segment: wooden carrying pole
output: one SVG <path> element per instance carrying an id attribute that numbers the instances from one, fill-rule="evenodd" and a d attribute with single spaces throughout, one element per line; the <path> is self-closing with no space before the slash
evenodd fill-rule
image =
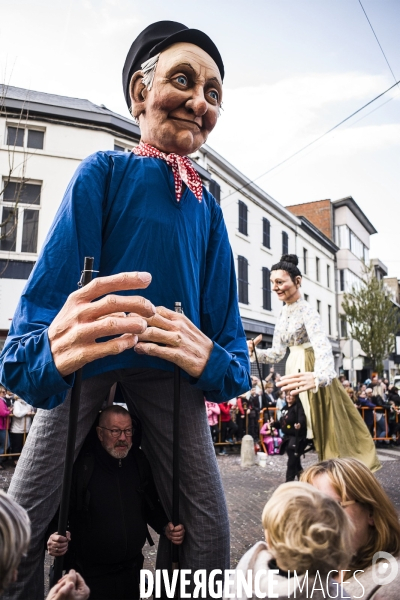
<path id="1" fill-rule="evenodd" d="M 59 513 L 58 528 L 58 534 L 65 537 L 67 528 L 70 498 L 76 439 L 82 378 L 82 369 L 75 371 L 75 378 L 71 394 L 67 439 L 62 490 Z M 92 280 L 94 257 L 85 257 L 84 264 L 84 269 L 82 273 L 81 279 L 78 285 L 82 287 L 88 284 Z M 50 584 L 51 587 L 56 584 L 62 576 L 64 555 L 55 558 Z"/>
<path id="2" fill-rule="evenodd" d="M 180 487 L 179 483 L 179 447 L 180 437 L 179 433 L 180 427 L 180 380 L 181 376 L 180 369 L 177 365 L 174 365 L 174 396 L 173 419 L 173 483 L 172 506 L 172 521 L 174 526 L 179 525 L 179 491 Z M 172 544 L 172 571 L 179 569 L 179 546 L 175 544 Z M 175 302 L 175 312 L 182 313 L 182 307 L 180 302 Z"/>

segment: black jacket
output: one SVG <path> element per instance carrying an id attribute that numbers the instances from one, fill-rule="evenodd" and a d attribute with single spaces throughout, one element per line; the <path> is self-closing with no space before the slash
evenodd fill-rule
<path id="1" fill-rule="evenodd" d="M 307 430 L 306 418 L 303 407 L 300 400 L 297 398 L 295 402 L 291 406 L 286 408 L 282 410 L 282 416 L 280 420 L 280 426 L 285 436 L 296 436 L 296 430 L 294 426 L 296 423 L 300 423 L 301 427 L 298 431 L 298 437 L 305 438 Z"/>
<path id="2" fill-rule="evenodd" d="M 68 568 L 79 568 L 83 571 L 100 565 L 102 569 L 112 569 L 115 565 L 132 561 L 139 556 L 148 535 L 147 523 L 160 534 L 169 521 L 159 500 L 148 461 L 143 452 L 137 447 L 133 446 L 125 459 L 115 459 L 102 447 L 97 437 L 84 446 L 74 466 L 68 528 L 71 533 L 71 540 L 65 562 Z M 52 532 L 57 530 L 54 522 Z"/>

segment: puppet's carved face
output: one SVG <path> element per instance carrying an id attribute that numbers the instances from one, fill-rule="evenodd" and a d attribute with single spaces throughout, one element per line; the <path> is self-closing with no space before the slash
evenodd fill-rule
<path id="1" fill-rule="evenodd" d="M 169 153 L 173 152 L 182 155 L 193 153 L 204 144 L 217 121 L 222 97 L 222 83 L 218 67 L 211 57 L 196 45 L 185 43 L 178 43 L 162 52 L 157 65 L 153 85 L 150 91 L 142 84 L 140 72 L 136 73 L 132 78 L 131 86 L 132 112 L 139 119 L 142 141 L 152 145 L 162 151 Z"/>

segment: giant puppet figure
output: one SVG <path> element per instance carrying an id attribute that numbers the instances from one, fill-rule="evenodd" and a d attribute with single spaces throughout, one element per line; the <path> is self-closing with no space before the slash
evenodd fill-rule
<path id="1" fill-rule="evenodd" d="M 302 299 L 300 291 L 302 276 L 298 266 L 298 259 L 296 255 L 283 255 L 278 263 L 271 267 L 271 281 L 273 289 L 284 304 L 275 328 L 272 348 L 264 350 L 257 349 L 256 345 L 262 340 L 260 335 L 253 341 L 247 341 L 251 360 L 257 360 L 263 363 L 275 363 L 281 361 L 289 347 L 290 353 L 286 363 L 286 374 L 278 384 L 283 390 L 299 396 L 307 421 L 307 439 L 313 439 L 320 461 L 339 457 L 343 458 L 352 457 L 362 461 L 373 471 L 379 469 L 380 465 L 372 438 L 364 422 L 347 393 L 338 381 L 335 371 L 331 344 L 323 330 L 320 315 L 306 300 Z"/>
<path id="2" fill-rule="evenodd" d="M 76 369 L 83 367 L 83 382 L 77 439 L 79 449 L 113 383 L 118 382 L 128 407 L 138 415 L 143 425 L 142 446 L 151 463 L 160 498 L 169 517 L 171 513 L 172 420 L 174 363 L 185 372 L 181 388 L 181 519 L 188 533 L 180 557 L 181 569 L 223 569 L 229 566 L 229 530 L 226 506 L 204 407 L 204 397 L 219 403 L 250 389 L 249 364 L 246 342 L 238 310 L 234 263 L 220 207 L 204 187 L 187 156 L 201 147 L 217 122 L 222 98 L 223 62 L 215 45 L 207 35 L 176 22 L 155 22 L 140 34 L 129 51 L 123 73 L 124 93 L 129 107 L 141 130 L 141 143 L 133 153 L 98 152 L 82 162 L 69 185 L 38 260 L 20 300 L 1 358 L 0 382 L 39 409 L 8 492 L 29 511 L 33 529 L 31 548 L 19 571 L 19 580 L 7 597 L 34 600 L 43 599 L 43 582 L 40 567 L 43 555 L 42 537 L 59 504 L 68 414 L 69 396 Z M 75 292 L 85 256 L 93 256 L 98 276 L 87 286 Z M 184 315 L 173 312 L 175 300 L 182 303 Z M 166 556 L 168 550 L 160 544 L 159 555 Z"/>

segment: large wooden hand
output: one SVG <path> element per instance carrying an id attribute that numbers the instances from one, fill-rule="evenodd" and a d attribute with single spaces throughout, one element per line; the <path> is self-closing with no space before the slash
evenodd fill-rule
<path id="1" fill-rule="evenodd" d="M 139 341 L 135 348 L 135 352 L 158 357 L 176 364 L 193 377 L 199 378 L 202 374 L 212 352 L 213 342 L 204 334 L 185 316 L 161 306 L 156 308 L 156 314 L 152 317 L 147 319 L 147 328 L 145 332 L 139 335 Z"/>
<path id="2" fill-rule="evenodd" d="M 145 319 L 155 314 L 155 308 L 149 300 L 139 296 L 126 296 L 114 295 L 113 292 L 147 288 L 151 281 L 151 274 L 144 272 L 127 272 L 105 277 L 99 277 L 81 289 L 71 294 L 49 328 L 48 333 L 52 355 L 58 372 L 64 377 L 74 372 L 86 364 L 109 355 L 119 354 L 137 343 L 137 334 L 143 333 L 148 325 Z M 100 338 L 115 335 L 120 336 L 98 344 L 96 340 Z M 100 296 L 105 296 L 96 301 Z"/>
<path id="3" fill-rule="evenodd" d="M 280 381 L 275 385 L 285 391 L 289 391 L 291 395 L 297 395 L 302 392 L 314 389 L 315 387 L 315 375 L 311 372 L 305 372 L 301 373 L 298 373 L 281 377 Z"/>
<path id="4" fill-rule="evenodd" d="M 255 347 L 262 341 L 262 334 L 260 334 L 253 340 L 247 340 L 247 345 L 250 359 L 251 358 L 252 358 L 255 351 Z"/>

